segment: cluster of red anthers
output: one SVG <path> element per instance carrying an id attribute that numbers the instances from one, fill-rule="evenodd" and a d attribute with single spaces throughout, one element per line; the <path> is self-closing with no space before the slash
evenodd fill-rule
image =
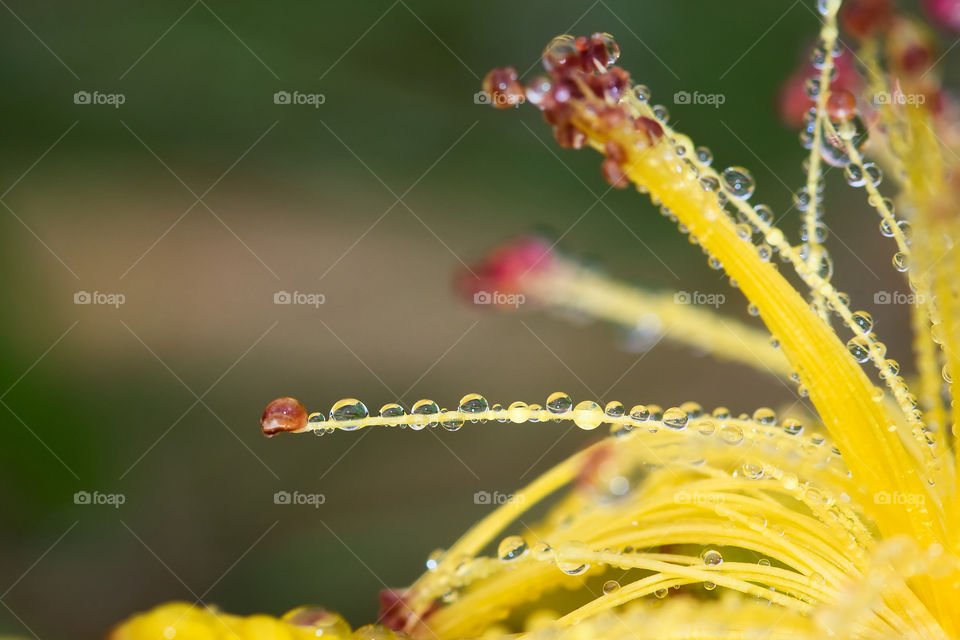
<path id="1" fill-rule="evenodd" d="M 621 103 L 621 99 L 630 86 L 630 74 L 615 64 L 619 56 L 619 48 L 611 35 L 598 32 L 590 37 L 557 36 L 543 51 L 543 66 L 550 76 L 538 76 L 524 88 L 519 82 L 516 69 L 512 67 L 497 68 L 488 73 L 483 84 L 493 106 L 504 109 L 525 100 L 535 105 L 543 112 L 545 120 L 553 126 L 555 138 L 562 147 L 578 149 L 586 143 L 586 135 L 576 123 L 589 121 L 592 130 L 629 128 L 644 135 L 631 137 L 644 147 L 654 144 L 663 137 L 663 128 L 655 119 L 633 114 Z M 612 186 L 622 188 L 629 184 L 623 166 L 628 154 L 620 145 L 611 141 L 605 147 L 606 158 L 602 165 L 603 175 Z"/>

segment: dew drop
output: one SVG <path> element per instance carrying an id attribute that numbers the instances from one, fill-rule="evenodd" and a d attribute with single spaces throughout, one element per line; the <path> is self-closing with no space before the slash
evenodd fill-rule
<path id="1" fill-rule="evenodd" d="M 508 536 L 501 541 L 498 547 L 498 557 L 503 561 L 510 561 L 518 559 L 526 555 L 529 550 L 527 543 L 521 536 Z"/>
<path id="2" fill-rule="evenodd" d="M 851 318 L 854 324 L 864 332 L 869 333 L 873 328 L 874 323 L 871 314 L 865 311 L 857 311 L 853 313 Z"/>
<path id="3" fill-rule="evenodd" d="M 749 199 L 754 192 L 755 188 L 755 182 L 750 172 L 746 168 L 735 166 L 737 167 L 729 167 L 722 172 L 721 176 L 726 187 L 731 195 L 743 200 Z"/>
<path id="4" fill-rule="evenodd" d="M 713 159 L 713 155 L 711 150 L 706 147 L 702 146 L 695 149 L 695 153 L 698 160 L 701 164 L 708 166 L 712 163 Z"/>
<path id="5" fill-rule="evenodd" d="M 587 430 L 591 430 L 596 428 L 604 421 L 604 414 L 600 407 L 596 402 L 590 401 L 584 401 L 577 404 L 573 412 L 573 419 L 576 425 L 582 429 Z"/>
<path id="6" fill-rule="evenodd" d="M 655 598 L 656 597 L 660 599 L 666 598 L 668 594 L 668 589 L 666 588 L 659 588 L 654 591 Z"/>
<path id="7" fill-rule="evenodd" d="M 723 559 L 722 554 L 718 551 L 714 549 L 705 549 L 701 554 L 701 559 L 704 565 L 709 566 L 717 566 L 723 563 Z"/>
<path id="8" fill-rule="evenodd" d="M 721 427 L 719 431 L 719 436 L 722 441 L 730 445 L 738 445 L 743 442 L 744 436 L 742 430 L 738 425 L 726 424 Z"/>
<path id="9" fill-rule="evenodd" d="M 679 408 L 673 407 L 666 410 L 663 414 L 662 422 L 666 426 L 675 430 L 683 430 L 687 425 L 689 417 L 686 411 Z"/>
<path id="10" fill-rule="evenodd" d="M 609 595 L 618 592 L 622 586 L 617 581 L 613 580 L 607 580 L 603 585 L 602 590 L 605 595 Z"/>
<path id="11" fill-rule="evenodd" d="M 419 416 L 426 416 L 426 419 L 418 420 L 410 425 L 411 429 L 420 430 L 427 426 L 436 426 L 437 421 L 429 417 L 440 412 L 440 408 L 434 401 L 427 399 L 423 399 L 415 402 L 411 409 L 411 414 Z"/>
<path id="12" fill-rule="evenodd" d="M 781 425 L 784 432 L 789 435 L 800 435 L 803 431 L 804 427 L 799 420 L 792 418 L 785 418 Z"/>
<path id="13" fill-rule="evenodd" d="M 389 419 L 401 417 L 406 413 L 400 404 L 394 403 L 389 403 L 382 406 L 379 412 L 380 417 L 383 419 Z"/>
<path id="14" fill-rule="evenodd" d="M 772 409 L 765 407 L 761 407 L 754 411 L 752 418 L 756 422 L 763 425 L 773 425 L 776 421 L 776 413 Z"/>
<path id="15" fill-rule="evenodd" d="M 604 412 L 607 416 L 616 418 L 621 417 L 625 414 L 625 410 L 624 406 L 621 402 L 617 401 L 610 401 L 604 408 Z"/>
<path id="16" fill-rule="evenodd" d="M 366 406 L 361 402 L 353 397 L 340 400 L 334 404 L 330 411 L 330 419 L 334 421 L 345 421 L 360 420 L 368 417 L 369 412 Z M 344 430 L 351 430 L 358 427 L 351 427 Z"/>
<path id="17" fill-rule="evenodd" d="M 648 420 L 650 416 L 650 413 L 645 405 L 638 404 L 631 408 L 630 413 L 630 418 L 637 422 L 644 422 Z"/>
<path id="18" fill-rule="evenodd" d="M 854 337 L 847 342 L 847 346 L 848 350 L 857 362 L 862 363 L 866 362 L 869 357 L 869 346 L 866 340 L 861 337 Z"/>
<path id="19" fill-rule="evenodd" d="M 575 541 L 570 541 L 561 544 L 557 551 L 557 567 L 567 575 L 579 575 L 584 573 L 590 568 L 589 564 L 576 557 L 589 553 L 589 549 L 583 542 Z"/>
<path id="20" fill-rule="evenodd" d="M 565 415 L 571 411 L 573 404 L 571 397 L 567 394 L 563 392 L 554 392 L 547 398 L 546 407 L 549 412 L 555 415 Z"/>
<path id="21" fill-rule="evenodd" d="M 512 402 L 507 411 L 508 418 L 514 423 L 522 423 L 526 421 L 528 413 L 528 405 L 522 401 Z"/>
<path id="22" fill-rule="evenodd" d="M 485 397 L 479 394 L 473 393 L 464 396 L 460 401 L 459 406 L 459 411 L 466 413 L 481 413 L 487 411 L 489 407 L 488 402 Z"/>

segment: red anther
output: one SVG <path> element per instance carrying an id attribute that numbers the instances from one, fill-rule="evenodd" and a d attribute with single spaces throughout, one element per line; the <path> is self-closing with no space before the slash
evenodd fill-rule
<path id="1" fill-rule="evenodd" d="M 838 122 L 847 121 L 853 118 L 856 114 L 856 100 L 854 96 L 851 92 L 844 90 L 832 92 L 827 101 L 826 107 L 828 116 L 831 121 Z"/>
<path id="2" fill-rule="evenodd" d="M 893 17 L 893 7 L 890 0 L 847 0 L 842 4 L 839 14 L 841 24 L 845 30 L 853 36 L 859 38 L 867 38 L 888 27 Z"/>
<path id="3" fill-rule="evenodd" d="M 554 126 L 554 135 L 557 142 L 562 148 L 581 149 L 584 145 L 586 141 L 586 135 L 572 124 L 567 123 Z"/>
<path id="4" fill-rule="evenodd" d="M 923 7 L 925 11 L 931 19 L 931 21 L 945 28 L 956 31 L 960 31 L 960 0 L 924 0 Z"/>
<path id="5" fill-rule="evenodd" d="M 597 96 L 602 98 L 612 104 L 617 104 L 629 85 L 630 78 L 629 73 L 619 67 L 614 67 L 607 71 L 597 76 L 590 76 L 587 80 L 590 87 Z"/>
<path id="6" fill-rule="evenodd" d="M 614 448 L 607 444 L 599 446 L 587 456 L 577 473 L 574 483 L 577 488 L 582 489 L 587 489 L 591 488 L 596 484 L 601 470 L 603 466 L 614 458 Z"/>
<path id="7" fill-rule="evenodd" d="M 933 55 L 931 50 L 926 46 L 919 44 L 915 44 L 907 47 L 900 56 L 899 65 L 904 71 L 910 74 L 921 74 L 927 71 L 933 61 Z"/>
<path id="8" fill-rule="evenodd" d="M 483 88 L 489 97 L 493 106 L 501 109 L 515 106 L 525 100 L 525 90 L 518 81 L 518 77 L 516 69 L 512 67 L 503 67 L 494 69 L 487 73 L 483 80 Z"/>
<path id="9" fill-rule="evenodd" d="M 377 622 L 382 625 L 394 631 L 403 631 L 424 621 L 439 608 L 439 603 L 433 602 L 422 616 L 417 616 L 408 604 L 410 600 L 410 590 L 384 589 L 379 592 L 378 599 L 380 607 Z M 411 622 L 416 622 L 412 626 Z"/>
<path id="10" fill-rule="evenodd" d="M 494 248 L 481 263 L 474 265 L 471 271 L 464 271 L 459 277 L 458 288 L 468 301 L 476 301 L 478 293 L 490 295 L 494 293 L 513 294 L 524 292 L 523 277 L 551 268 L 554 256 L 552 243 L 542 236 L 529 235 L 520 237 Z"/>
<path id="11" fill-rule="evenodd" d="M 601 167 L 604 178 L 612 187 L 620 189 L 626 188 L 629 184 L 629 180 L 621 164 L 610 158 L 606 158 L 602 163 Z"/>
<path id="12" fill-rule="evenodd" d="M 618 143 L 612 140 L 608 140 L 605 144 L 604 150 L 607 157 L 608 158 L 619 164 L 623 164 L 626 159 L 626 154 L 622 146 Z"/>
<path id="13" fill-rule="evenodd" d="M 661 124 L 654 119 L 644 116 L 634 119 L 634 128 L 638 131 L 645 132 L 649 146 L 656 144 L 663 136 L 664 132 Z"/>
<path id="14" fill-rule="evenodd" d="M 261 420 L 261 428 L 264 435 L 271 436 L 284 432 L 297 431 L 307 426 L 307 412 L 303 405 L 296 399 L 289 397 L 280 397 L 269 403 L 263 413 Z"/>
<path id="15" fill-rule="evenodd" d="M 598 112 L 597 117 L 602 125 L 608 129 L 615 129 L 620 127 L 627 122 L 628 117 L 624 109 L 619 106 L 605 106 Z"/>

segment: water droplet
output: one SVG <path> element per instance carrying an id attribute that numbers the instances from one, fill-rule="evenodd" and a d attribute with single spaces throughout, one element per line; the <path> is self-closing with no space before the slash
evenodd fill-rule
<path id="1" fill-rule="evenodd" d="M 334 421 L 347 421 L 360 420 L 368 417 L 369 412 L 366 406 L 361 402 L 354 398 L 346 398 L 338 401 L 330 410 L 330 419 Z M 352 430 L 359 427 L 353 426 L 344 429 L 347 430 Z"/>
<path id="2" fill-rule="evenodd" d="M 618 401 L 610 401 L 604 408 L 604 412 L 606 416 L 613 417 L 621 417 L 625 414 L 625 410 L 623 404 Z"/>
<path id="3" fill-rule="evenodd" d="M 508 536 L 501 541 L 498 547 L 498 557 L 503 561 L 510 561 L 518 559 L 526 555 L 529 550 L 527 543 L 521 536 Z"/>
<path id="4" fill-rule="evenodd" d="M 423 399 L 415 402 L 411 409 L 411 414 L 421 416 L 429 416 L 423 420 L 418 420 L 410 425 L 411 429 L 420 430 L 427 426 L 436 426 L 437 420 L 428 417 L 440 413 L 440 408 L 434 401 L 427 399 Z"/>
<path id="5" fill-rule="evenodd" d="M 660 599 L 661 599 L 665 598 L 668 594 L 669 593 L 667 588 L 659 588 L 654 591 L 654 596 Z"/>
<path id="6" fill-rule="evenodd" d="M 743 200 L 749 199 L 754 192 L 755 188 L 755 184 L 754 179 L 747 168 L 738 167 L 729 167 L 722 172 L 721 176 L 725 186 L 733 196 Z"/>
<path id="7" fill-rule="evenodd" d="M 546 407 L 549 412 L 556 415 L 565 415 L 571 411 L 573 404 L 571 397 L 567 394 L 563 392 L 554 392 L 547 398 Z"/>
<path id="8" fill-rule="evenodd" d="M 525 402 L 517 401 L 512 403 L 511 404 L 507 411 L 508 418 L 514 423 L 522 423 L 526 421 L 528 414 L 528 406 Z"/>
<path id="9" fill-rule="evenodd" d="M 858 363 L 865 363 L 869 357 L 869 344 L 863 337 L 854 337 L 847 342 L 847 346 L 848 350 Z"/>
<path id="10" fill-rule="evenodd" d="M 895 269 L 900 272 L 906 272 L 909 267 L 909 259 L 906 253 L 902 252 L 898 252 L 893 256 L 892 263 Z"/>
<path id="11" fill-rule="evenodd" d="M 705 549 L 701 554 L 701 559 L 704 565 L 709 566 L 717 566 L 723 563 L 723 559 L 722 554 L 715 549 Z"/>
<path id="12" fill-rule="evenodd" d="M 798 419 L 791 418 L 785 418 L 781 425 L 784 432 L 789 435 L 798 435 L 802 433 L 804 428 Z"/>
<path id="13" fill-rule="evenodd" d="M 844 176 L 849 185 L 855 187 L 862 187 L 865 183 L 864 173 L 860 166 L 852 163 L 846 166 L 844 170 Z"/>
<path id="14" fill-rule="evenodd" d="M 452 417 L 443 419 L 440 423 L 443 428 L 448 431 L 453 432 L 460 430 L 464 423 L 464 419 L 458 414 L 456 414 Z M 446 408 L 442 412 L 447 413 Z"/>
<path id="15" fill-rule="evenodd" d="M 549 544 L 543 541 L 539 541 L 534 544 L 532 552 L 533 558 L 539 561 L 550 561 L 554 559 L 554 550 Z"/>
<path id="16" fill-rule="evenodd" d="M 496 420 L 501 423 L 506 422 L 507 419 L 505 413 L 503 406 L 500 404 L 495 404 L 491 407 L 491 411 L 496 415 Z"/>
<path id="17" fill-rule="evenodd" d="M 598 69 L 601 71 L 615 64 L 620 56 L 620 49 L 615 39 L 611 34 L 603 32 L 593 33 L 591 37 L 592 43 L 599 44 L 604 48 L 605 59 L 600 61 L 603 65 L 603 69 Z"/>
<path id="18" fill-rule="evenodd" d="M 570 541 L 561 544 L 557 551 L 557 565 L 559 569 L 568 575 L 579 575 L 587 571 L 591 566 L 579 558 L 589 553 L 589 549 L 583 542 L 575 541 Z"/>
<path id="19" fill-rule="evenodd" d="M 851 318 L 854 324 L 860 328 L 863 332 L 868 333 L 873 329 L 873 323 L 874 325 L 872 315 L 865 311 L 857 311 L 853 313 Z"/>
<path id="20" fill-rule="evenodd" d="M 602 590 L 605 595 L 609 595 L 615 593 L 620 590 L 621 586 L 618 581 L 612 580 L 607 580 L 603 585 Z"/>
<path id="21" fill-rule="evenodd" d="M 630 413 L 630 418 L 637 422 L 644 422 L 648 420 L 650 416 L 650 414 L 647 407 L 643 405 L 639 404 L 631 408 Z"/>
<path id="22" fill-rule="evenodd" d="M 726 424 L 720 427 L 718 435 L 722 441 L 730 445 L 738 445 L 743 442 L 744 436 L 742 430 L 738 425 Z"/>
<path id="23" fill-rule="evenodd" d="M 743 463 L 742 468 L 743 473 L 748 479 L 755 480 L 762 479 L 764 472 L 764 468 L 762 464 L 755 462 L 748 461 L 748 462 Z"/>
<path id="24" fill-rule="evenodd" d="M 437 549 L 430 553 L 426 562 L 426 568 L 430 571 L 435 571 L 439 565 L 439 563 L 443 556 L 445 552 L 441 549 Z"/>
<path id="25" fill-rule="evenodd" d="M 379 412 L 379 414 L 382 419 L 388 419 L 401 417 L 406 413 L 400 404 L 394 403 L 383 404 Z"/>
<path id="26" fill-rule="evenodd" d="M 754 412 L 752 417 L 755 422 L 764 425 L 773 425 L 776 421 L 776 413 L 772 409 L 765 407 L 761 407 Z"/>
<path id="27" fill-rule="evenodd" d="M 687 413 L 679 408 L 673 407 L 668 409 L 664 412 L 662 421 L 664 425 L 672 429 L 679 430 L 684 429 L 687 425 L 689 417 Z"/>
<path id="28" fill-rule="evenodd" d="M 759 559 L 757 564 L 761 566 L 770 566 L 770 563 L 771 564 L 769 560 L 765 558 L 760 558 L 762 559 Z"/>
<path id="29" fill-rule="evenodd" d="M 698 160 L 701 164 L 708 166 L 712 163 L 713 159 L 712 151 L 706 147 L 702 146 L 695 149 L 695 153 Z"/>
<path id="30" fill-rule="evenodd" d="M 584 401 L 577 404 L 573 412 L 573 419 L 576 425 L 582 429 L 587 430 L 592 430 L 599 426 L 604 420 L 604 414 L 600 407 L 596 402 L 590 401 Z"/>
<path id="31" fill-rule="evenodd" d="M 709 581 L 705 581 L 703 584 L 704 589 L 708 590 L 709 591 L 715 590 L 717 586 L 715 583 Z"/>
<path id="32" fill-rule="evenodd" d="M 881 169 L 873 162 L 863 164 L 863 168 L 865 172 L 865 180 L 869 181 L 874 186 L 879 186 L 882 181 L 883 174 Z"/>
<path id="33" fill-rule="evenodd" d="M 321 424 L 326 421 L 326 417 L 320 412 L 316 412 L 309 415 L 307 422 L 313 425 Z"/>
<path id="34" fill-rule="evenodd" d="M 484 396 L 474 393 L 466 395 L 460 400 L 459 407 L 459 411 L 466 413 L 481 413 L 487 411 L 489 407 L 488 402 Z"/>
<path id="35" fill-rule="evenodd" d="M 633 94 L 635 98 L 639 101 L 643 103 L 647 103 L 650 99 L 651 95 L 649 88 L 645 85 L 636 85 L 633 89 Z"/>
<path id="36" fill-rule="evenodd" d="M 665 106 L 661 105 L 655 105 L 652 109 L 653 114 L 655 118 L 661 122 L 666 122 L 669 118 L 669 111 Z"/>
<path id="37" fill-rule="evenodd" d="M 555 37 L 545 48 L 542 55 L 542 62 L 545 69 L 549 71 L 571 64 L 579 60 L 580 53 L 575 43 L 575 37 L 566 34 Z"/>

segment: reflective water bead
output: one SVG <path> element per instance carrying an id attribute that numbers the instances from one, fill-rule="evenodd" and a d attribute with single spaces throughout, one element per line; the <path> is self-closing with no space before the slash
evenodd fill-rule
<path id="1" fill-rule="evenodd" d="M 867 361 L 869 357 L 869 343 L 863 338 L 858 336 L 851 339 L 847 342 L 847 346 L 848 350 L 858 362 L 863 363 Z"/>
<path id="2" fill-rule="evenodd" d="M 688 414 L 680 408 L 673 407 L 666 410 L 663 414 L 662 422 L 666 426 L 675 430 L 684 430 L 687 425 L 689 418 Z"/>
<path id="3" fill-rule="evenodd" d="M 361 402 L 353 397 L 340 400 L 334 404 L 329 413 L 331 421 L 346 421 L 359 420 L 368 417 L 369 412 L 366 406 Z"/>
<path id="4" fill-rule="evenodd" d="M 591 43 L 601 45 L 605 54 L 605 60 L 600 61 L 603 65 L 604 69 L 598 69 L 601 71 L 615 64 L 620 56 L 620 49 L 615 39 L 611 34 L 603 32 L 598 32 L 591 35 Z"/>
<path id="5" fill-rule="evenodd" d="M 749 199 L 754 192 L 755 188 L 755 182 L 750 172 L 745 168 L 736 166 L 734 167 L 729 167 L 722 172 L 721 176 L 726 187 L 733 196 L 743 200 Z"/>
<path id="6" fill-rule="evenodd" d="M 721 553 L 715 549 L 706 549 L 701 554 L 701 559 L 704 565 L 709 566 L 719 566 L 724 561 Z"/>
<path id="7" fill-rule="evenodd" d="M 720 427 L 718 434 L 721 440 L 727 444 L 732 445 L 739 445 L 744 440 L 744 435 L 741 428 L 738 425 L 726 424 Z"/>
<path id="8" fill-rule="evenodd" d="M 772 222 L 774 216 L 772 209 L 768 205 L 762 204 L 758 204 L 753 207 L 754 211 L 760 220 L 768 224 Z"/>
<path id="9" fill-rule="evenodd" d="M 749 462 L 744 462 L 741 468 L 745 477 L 754 480 L 758 480 L 762 478 L 764 474 L 764 468 L 762 464 L 748 461 Z"/>
<path id="10" fill-rule="evenodd" d="M 441 549 L 437 549 L 430 553 L 426 562 L 426 568 L 430 571 L 435 571 L 439 565 L 439 563 L 443 556 L 445 552 Z"/>
<path id="11" fill-rule="evenodd" d="M 654 591 L 655 598 L 656 597 L 660 599 L 666 598 L 669 592 L 667 588 L 659 588 Z"/>
<path id="12" fill-rule="evenodd" d="M 695 419 L 701 417 L 704 413 L 703 407 L 699 403 L 692 401 L 688 401 L 681 404 L 679 408 L 687 414 L 689 419 Z"/>
<path id="13" fill-rule="evenodd" d="M 546 407 L 549 412 L 556 415 L 565 415 L 571 411 L 573 404 L 571 397 L 567 394 L 563 392 L 554 392 L 547 398 Z"/>
<path id="14" fill-rule="evenodd" d="M 906 253 L 902 252 L 898 252 L 893 256 L 892 263 L 895 269 L 900 272 L 906 272 L 909 267 L 909 259 Z"/>
<path id="15" fill-rule="evenodd" d="M 526 555 L 529 550 L 527 543 L 521 536 L 508 536 L 501 541 L 498 547 L 498 556 L 501 561 L 510 561 L 518 559 Z"/>
<path id="16" fill-rule="evenodd" d="M 630 418 L 637 422 L 644 422 L 649 419 L 650 415 L 647 407 L 641 404 L 638 404 L 631 408 L 630 413 Z"/>
<path id="17" fill-rule="evenodd" d="M 695 153 L 698 161 L 702 164 L 708 166 L 712 163 L 713 159 L 712 151 L 709 148 L 702 146 L 695 148 Z"/>
<path id="18" fill-rule="evenodd" d="M 643 103 L 647 103 L 650 99 L 651 95 L 649 88 L 645 85 L 636 85 L 633 89 L 633 94 L 635 98 L 639 101 Z"/>
<path id="19" fill-rule="evenodd" d="M 307 420 L 308 424 L 313 425 L 320 425 L 326 421 L 326 416 L 322 413 L 318 412 L 314 412 L 309 415 Z"/>
<path id="20" fill-rule="evenodd" d="M 441 420 L 440 425 L 446 430 L 452 432 L 458 431 L 463 426 L 464 422 L 463 418 L 456 414 L 455 416 Z M 447 409 L 443 409 L 442 412 L 447 413 Z"/>
<path id="21" fill-rule="evenodd" d="M 459 411 L 466 413 L 481 413 L 487 411 L 489 406 L 488 402 L 483 395 L 472 393 L 467 395 L 466 395 L 460 400 L 459 407 Z"/>
<path id="22" fill-rule="evenodd" d="M 589 569 L 590 565 L 579 558 L 589 553 L 589 549 L 583 542 L 577 541 L 569 541 L 560 545 L 557 550 L 557 565 L 560 570 L 569 575 L 580 575 Z"/>
<path id="23" fill-rule="evenodd" d="M 538 541 L 533 545 L 532 556 L 535 560 L 542 561 L 549 561 L 554 559 L 554 549 L 546 542 L 542 541 Z"/>
<path id="24" fill-rule="evenodd" d="M 491 411 L 496 415 L 496 420 L 502 423 L 507 421 L 506 412 L 501 404 L 495 404 L 491 407 Z"/>
<path id="25" fill-rule="evenodd" d="M 859 165 L 851 163 L 844 168 L 844 177 L 849 185 L 855 187 L 862 187 L 865 183 L 864 173 L 862 169 Z"/>
<path id="26" fill-rule="evenodd" d="M 625 414 L 625 410 L 624 406 L 621 402 L 617 401 L 611 401 L 605 406 L 604 411 L 605 414 L 610 417 L 621 417 Z"/>
<path id="27" fill-rule="evenodd" d="M 602 590 L 605 595 L 609 595 L 615 593 L 620 590 L 621 586 L 618 581 L 612 580 L 607 580 L 603 585 Z"/>
<path id="28" fill-rule="evenodd" d="M 806 187 L 801 187 L 793 196 L 793 200 L 795 207 L 802 212 L 809 210 L 811 200 L 810 195 Z"/>
<path id="29" fill-rule="evenodd" d="M 512 402 L 507 411 L 508 418 L 515 423 L 522 423 L 526 421 L 528 414 L 528 405 L 522 401 Z"/>
<path id="30" fill-rule="evenodd" d="M 802 433 L 804 428 L 798 419 L 791 418 L 787 418 L 782 421 L 781 426 L 784 432 L 789 435 L 798 435 Z"/>
<path id="31" fill-rule="evenodd" d="M 597 428 L 604 420 L 604 414 L 600 407 L 596 402 L 590 401 L 584 401 L 577 404 L 573 412 L 573 419 L 576 425 L 582 429 L 587 430 L 591 430 Z"/>
<path id="32" fill-rule="evenodd" d="M 762 407 L 755 410 L 752 417 L 755 422 L 764 425 L 773 425 L 776 421 L 776 414 L 774 410 L 766 407 Z"/>
<path id="33" fill-rule="evenodd" d="M 652 109 L 653 114 L 655 118 L 661 122 L 666 122 L 669 118 L 669 110 L 665 106 L 661 105 L 655 105 Z"/>
<path id="34" fill-rule="evenodd" d="M 379 416 L 383 419 L 388 419 L 401 417 L 405 414 L 405 410 L 400 404 L 394 403 L 389 403 L 382 406 L 379 412 Z"/>
<path id="35" fill-rule="evenodd" d="M 731 413 L 729 409 L 725 407 L 721 406 L 715 408 L 712 413 L 713 417 L 720 419 L 727 419 L 731 417 Z"/>
<path id="36" fill-rule="evenodd" d="M 419 420 L 411 424 L 410 427 L 415 430 L 420 430 L 427 426 L 436 426 L 437 421 L 428 417 L 434 415 L 440 412 L 440 407 L 434 401 L 427 399 L 422 399 L 413 404 L 411 410 L 411 414 L 421 416 L 429 416 L 424 420 Z"/>
<path id="37" fill-rule="evenodd" d="M 564 34 L 557 36 L 551 40 L 545 48 L 542 55 L 542 62 L 545 69 L 549 71 L 573 64 L 579 60 L 580 52 L 576 45 L 574 36 Z"/>
<path id="38" fill-rule="evenodd" d="M 868 333 L 872 330 L 874 323 L 871 314 L 865 311 L 857 311 L 852 314 L 851 318 L 854 324 L 858 326 L 863 332 Z"/>
<path id="39" fill-rule="evenodd" d="M 865 180 L 869 180 L 873 186 L 878 186 L 882 181 L 883 176 L 882 171 L 875 163 L 870 162 L 864 164 L 863 167 L 865 174 Z"/>

